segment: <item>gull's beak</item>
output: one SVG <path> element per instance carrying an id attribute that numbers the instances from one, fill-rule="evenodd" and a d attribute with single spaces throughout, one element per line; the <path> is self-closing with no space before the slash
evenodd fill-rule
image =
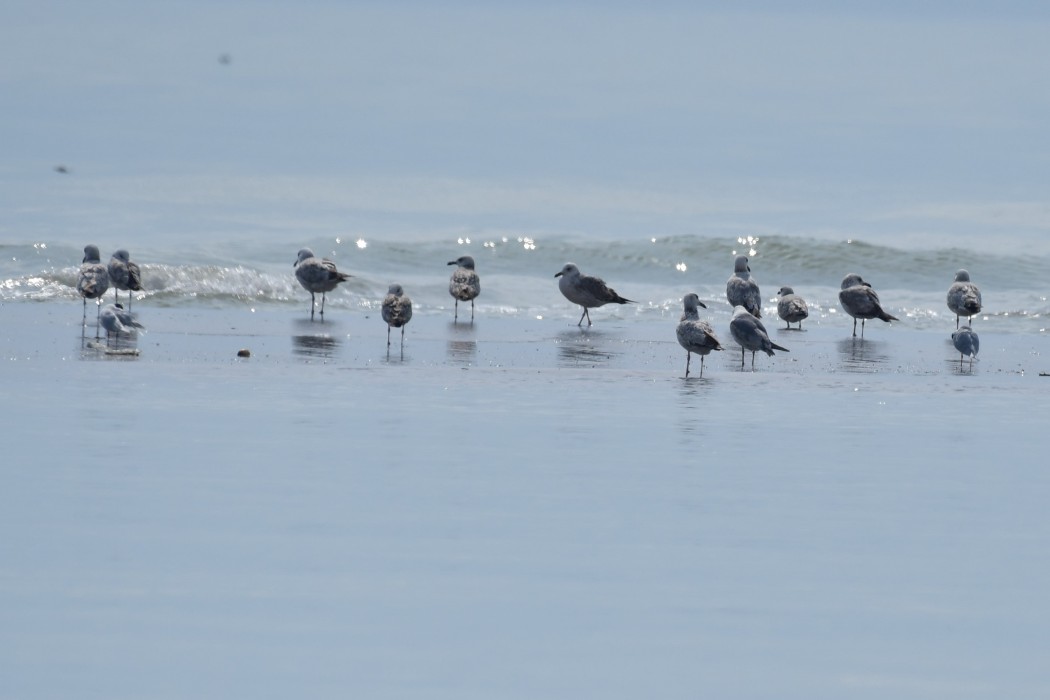
<path id="1" fill-rule="evenodd" d="M 457 264 L 456 261 L 451 261 L 446 264 L 448 265 L 453 265 Z"/>
<path id="2" fill-rule="evenodd" d="M 707 307 L 703 302 L 698 300 L 698 302 L 697 302 L 699 306 L 706 309 Z"/>
<path id="3" fill-rule="evenodd" d="M 562 276 L 563 272 L 560 271 L 553 276 L 556 277 Z"/>

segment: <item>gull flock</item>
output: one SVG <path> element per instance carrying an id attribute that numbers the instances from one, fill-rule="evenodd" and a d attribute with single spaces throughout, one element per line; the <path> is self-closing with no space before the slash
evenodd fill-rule
<path id="1" fill-rule="evenodd" d="M 88 299 L 97 303 L 96 341 L 104 328 L 108 341 L 129 336 L 143 327 L 131 314 L 132 292 L 144 290 L 140 268 L 125 249 L 115 251 L 106 265 L 102 263 L 98 246 L 86 245 L 76 287 L 83 301 L 82 325 L 86 333 Z M 741 349 L 741 367 L 745 367 L 746 353 L 750 350 L 752 370 L 758 351 L 770 356 L 790 350 L 772 341 L 761 319 L 761 290 L 752 274 L 748 257 L 741 254 L 734 259 L 734 269 L 726 284 L 726 298 L 734 310 L 728 330 Z M 946 305 L 956 317 L 956 328 L 950 339 L 960 354 L 960 364 L 968 357 L 971 366 L 979 350 L 979 338 L 972 328 L 972 318 L 981 312 L 983 302 L 980 290 L 971 280 L 967 269 L 958 270 L 946 296 Z M 592 325 L 589 310 L 609 304 L 630 304 L 635 302 L 622 296 L 599 277 L 583 274 L 577 265 L 570 262 L 554 275 L 564 298 L 583 309 L 577 326 Z M 318 257 L 308 248 L 301 248 L 293 265 L 297 281 L 311 296 L 310 320 L 318 316 L 323 323 L 326 295 L 352 276 L 339 270 L 333 261 Z M 683 313 L 676 328 L 677 341 L 687 353 L 685 376 L 689 376 L 692 353 L 700 357 L 702 377 L 706 355 L 724 349 L 711 324 L 700 318 L 700 308 L 708 308 L 694 292 L 683 297 Z M 857 337 L 857 320 L 863 339 L 866 320 L 899 321 L 883 309 L 877 291 L 857 273 L 848 273 L 842 279 L 839 295 L 840 306 L 853 320 L 853 337 Z M 482 290 L 474 259 L 465 255 L 447 263 L 455 268 L 450 278 L 448 290 L 454 301 L 454 322 L 458 322 L 458 306 L 460 301 L 471 303 L 470 324 L 474 323 L 475 301 Z M 391 347 L 391 329 L 400 329 L 403 357 L 405 327 L 412 318 L 412 302 L 400 284 L 392 283 L 381 304 L 381 316 L 388 327 L 387 348 Z M 789 330 L 800 330 L 809 313 L 806 301 L 788 285 L 778 290 L 777 314 Z M 110 287 L 114 289 L 114 303 L 103 307 L 103 298 Z M 119 291 L 128 291 L 127 310 L 120 302 Z M 316 295 L 321 294 L 319 311 Z"/>

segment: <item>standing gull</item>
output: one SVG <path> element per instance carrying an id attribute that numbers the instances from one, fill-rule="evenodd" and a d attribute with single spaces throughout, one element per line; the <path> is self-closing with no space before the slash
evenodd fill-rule
<path id="1" fill-rule="evenodd" d="M 102 327 L 106 329 L 107 335 L 107 345 L 108 347 L 111 335 L 115 335 L 119 346 L 120 334 L 131 334 L 131 328 L 145 328 L 139 322 L 135 320 L 130 312 L 124 310 L 122 304 L 114 304 L 108 305 L 101 311 L 100 320 Z"/>
<path id="2" fill-rule="evenodd" d="M 750 269 L 747 256 L 740 255 L 735 258 L 734 273 L 727 281 L 726 294 L 729 303 L 733 306 L 742 306 L 750 313 L 757 318 L 761 318 L 761 294 L 758 284 L 750 275 Z"/>
<path id="3" fill-rule="evenodd" d="M 968 317 L 968 325 L 972 325 L 972 316 L 978 314 L 982 307 L 982 300 L 981 293 L 978 287 L 970 281 L 968 270 L 961 269 L 956 273 L 954 282 L 950 287 L 947 294 L 947 307 L 957 315 L 957 328 L 959 328 L 961 315 Z"/>
<path id="4" fill-rule="evenodd" d="M 96 245 L 87 245 L 84 249 L 84 257 L 80 268 L 77 286 L 77 290 L 83 298 L 83 311 L 82 328 L 86 326 L 86 300 L 91 299 L 96 300 L 97 311 L 96 340 L 99 336 L 98 324 L 101 312 L 101 298 L 109 288 L 110 280 L 109 273 L 106 266 L 100 262 L 100 251 Z"/>
<path id="5" fill-rule="evenodd" d="M 743 306 L 737 305 L 734 310 L 734 314 L 730 324 L 730 330 L 734 339 L 742 348 L 741 368 L 744 368 L 744 357 L 747 350 L 752 351 L 752 370 L 754 367 L 755 353 L 760 350 L 771 356 L 775 354 L 773 350 L 789 352 L 789 350 L 774 343 L 770 339 L 761 321 L 750 314 Z"/>
<path id="6" fill-rule="evenodd" d="M 970 368 L 979 350 L 979 336 L 968 326 L 955 331 L 951 336 L 954 347 L 960 352 L 960 366 L 965 356 L 970 356 Z"/>
<path id="7" fill-rule="evenodd" d="M 583 307 L 583 313 L 577 325 L 582 327 L 582 322 L 585 316 L 588 321 L 588 326 L 592 325 L 589 316 L 588 309 L 600 307 L 608 303 L 626 304 L 635 302 L 620 296 L 601 279 L 597 277 L 582 275 L 578 267 L 572 263 L 567 263 L 554 277 L 560 277 L 559 288 L 562 294 L 570 301 Z"/>
<path id="8" fill-rule="evenodd" d="M 404 327 L 410 320 L 412 316 L 412 303 L 410 298 L 404 294 L 402 286 L 398 284 L 390 284 L 387 294 L 382 303 L 381 311 L 382 317 L 388 326 L 388 352 L 391 343 L 390 338 L 390 328 L 395 327 L 401 329 L 401 347 L 403 355 Z"/>
<path id="9" fill-rule="evenodd" d="M 297 261 L 293 265 L 296 269 L 295 275 L 302 287 L 311 293 L 311 321 L 314 320 L 315 303 L 315 293 L 322 293 L 322 302 L 320 312 L 321 320 L 323 321 L 324 308 L 326 293 L 335 289 L 338 284 L 349 279 L 350 275 L 338 271 L 334 262 L 326 259 L 318 259 L 309 248 L 303 248 L 298 251 Z"/>
<path id="10" fill-rule="evenodd" d="M 854 319 L 853 328 L 853 337 L 856 337 L 856 319 L 861 319 L 862 338 L 863 336 L 865 319 L 879 318 L 885 322 L 900 320 L 885 312 L 881 307 L 878 295 L 869 283 L 865 282 L 860 276 L 854 273 L 850 273 L 843 278 L 839 295 L 840 303 L 844 310 Z"/>
<path id="11" fill-rule="evenodd" d="M 457 265 L 456 270 L 452 273 L 449 284 L 449 293 L 455 300 L 454 322 L 458 320 L 458 301 L 471 301 L 471 323 L 474 319 L 474 300 L 480 293 L 480 279 L 475 270 L 475 260 L 470 256 L 462 256 L 446 264 L 451 265 Z"/>
<path id="12" fill-rule="evenodd" d="M 123 248 L 113 254 L 108 264 L 108 273 L 115 292 L 115 301 L 119 301 L 118 290 L 128 291 L 128 308 L 130 312 L 132 304 L 132 292 L 142 290 L 140 268 L 135 262 L 131 261 L 129 252 Z"/>
<path id="13" fill-rule="evenodd" d="M 779 317 L 787 323 L 787 328 L 790 329 L 792 323 L 798 323 L 801 331 L 801 322 L 808 317 L 808 307 L 804 299 L 796 295 L 791 287 L 785 286 L 779 290 L 778 294 L 780 297 L 777 308 Z"/>
<path id="14" fill-rule="evenodd" d="M 689 376 L 691 354 L 696 352 L 701 358 L 701 365 L 700 376 L 702 377 L 704 365 L 704 358 L 713 350 L 721 351 L 723 348 L 709 323 L 699 319 L 698 307 L 708 308 L 699 299 L 695 293 L 689 293 L 683 299 L 684 311 L 676 330 L 677 338 L 681 346 L 687 350 L 687 361 L 685 377 Z"/>

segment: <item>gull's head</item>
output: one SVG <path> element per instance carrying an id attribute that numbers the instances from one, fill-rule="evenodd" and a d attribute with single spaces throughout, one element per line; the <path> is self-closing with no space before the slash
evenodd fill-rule
<path id="1" fill-rule="evenodd" d="M 738 273 L 745 272 L 751 272 L 748 263 L 748 257 L 743 255 L 736 256 L 734 267 L 734 272 Z"/>
<path id="2" fill-rule="evenodd" d="M 305 260 L 309 258 L 315 257 L 313 251 L 308 248 L 303 248 L 298 251 L 296 262 L 292 265 L 294 267 L 301 263 Z"/>
<path id="3" fill-rule="evenodd" d="M 396 283 L 389 285 L 388 294 L 393 296 L 400 297 L 404 294 L 403 289 L 401 285 Z"/>
<path id="4" fill-rule="evenodd" d="M 471 270 L 475 270 L 475 260 L 470 256 L 462 256 L 448 263 L 448 265 L 456 265 L 463 268 Z"/>
<path id="5" fill-rule="evenodd" d="M 84 254 L 83 263 L 100 263 L 100 252 L 98 247 L 92 244 L 90 244 L 84 247 Z"/>
<path id="6" fill-rule="evenodd" d="M 970 282 L 970 276 L 967 270 L 963 269 L 959 269 L 955 276 L 955 282 Z"/>
<path id="7" fill-rule="evenodd" d="M 848 273 L 843 279 L 841 285 L 841 289 L 845 289 L 856 286 L 870 286 L 870 284 L 864 282 L 860 275 L 853 273 Z"/>
<path id="8" fill-rule="evenodd" d="M 126 263 L 130 261 L 130 256 L 129 252 L 125 249 L 119 249 L 114 253 L 112 257 L 122 262 Z"/>
<path id="9" fill-rule="evenodd" d="M 578 267 L 573 263 L 566 263 L 562 269 L 562 270 L 555 274 L 555 277 L 563 276 L 570 277 L 579 276 L 580 273 Z"/>
<path id="10" fill-rule="evenodd" d="M 694 293 L 689 293 L 683 297 L 683 307 L 686 312 L 696 312 L 699 307 L 708 308 L 699 299 L 698 295 Z"/>
<path id="11" fill-rule="evenodd" d="M 741 305 L 735 305 L 734 308 L 733 317 L 734 319 L 741 316 L 747 316 L 753 318 L 753 316 Z"/>
<path id="12" fill-rule="evenodd" d="M 795 294 L 792 288 L 788 286 L 782 286 L 778 292 L 779 295 L 783 297 L 785 296 Z"/>

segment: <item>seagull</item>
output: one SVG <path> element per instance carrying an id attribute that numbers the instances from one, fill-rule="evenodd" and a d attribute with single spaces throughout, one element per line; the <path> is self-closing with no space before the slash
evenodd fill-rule
<path id="1" fill-rule="evenodd" d="M 390 338 L 390 328 L 395 327 L 401 329 L 401 346 L 403 354 L 404 327 L 412 318 L 412 303 L 410 298 L 404 294 L 401 284 L 390 284 L 387 294 L 382 303 L 381 311 L 382 317 L 388 326 L 388 352 L 391 343 Z"/>
<path id="2" fill-rule="evenodd" d="M 601 279 L 597 277 L 582 275 L 578 267 L 572 263 L 567 263 L 554 277 L 562 277 L 559 281 L 559 289 L 568 300 L 583 307 L 584 311 L 577 325 L 582 327 L 582 322 L 585 316 L 588 321 L 588 326 L 592 325 L 589 316 L 588 309 L 602 306 L 608 303 L 626 304 L 635 302 L 620 296 Z"/>
<path id="3" fill-rule="evenodd" d="M 839 295 L 840 304 L 847 313 L 854 318 L 853 337 L 856 337 L 856 320 L 861 318 L 862 338 L 864 329 L 864 320 L 878 318 L 886 322 L 900 320 L 886 312 L 881 308 L 878 295 L 869 283 L 865 282 L 858 274 L 850 273 L 843 278 Z"/>
<path id="4" fill-rule="evenodd" d="M 788 286 L 784 286 L 777 292 L 780 297 L 777 308 L 779 317 L 787 323 L 787 328 L 790 329 L 792 323 L 798 322 L 801 331 L 801 322 L 808 317 L 808 307 L 805 300 L 795 294 L 792 288 Z"/>
<path id="5" fill-rule="evenodd" d="M 350 275 L 338 271 L 334 262 L 328 260 L 315 257 L 313 251 L 308 248 L 298 250 L 297 260 L 293 265 L 296 269 L 295 275 L 302 287 L 311 293 L 311 322 L 314 318 L 315 302 L 315 293 L 322 293 L 322 302 L 320 312 L 321 320 L 323 321 L 325 298 L 326 293 L 335 289 L 338 284 L 349 279 Z"/>
<path id="6" fill-rule="evenodd" d="M 689 376 L 689 369 L 692 352 L 698 354 L 701 358 L 701 366 L 700 377 L 702 377 L 704 365 L 704 357 L 709 354 L 712 350 L 721 351 L 723 348 L 709 323 L 699 319 L 698 307 L 707 308 L 699 299 L 695 293 L 689 293 L 683 299 L 684 312 L 678 324 L 676 331 L 678 341 L 683 348 L 687 350 L 686 378 Z"/>
<path id="7" fill-rule="evenodd" d="M 968 326 L 955 331 L 951 336 L 954 347 L 960 352 L 960 366 L 965 356 L 970 356 L 970 366 L 972 369 L 973 360 L 979 352 L 979 336 Z"/>
<path id="8" fill-rule="evenodd" d="M 458 321 L 458 301 L 471 301 L 471 323 L 474 318 L 474 300 L 480 293 L 480 279 L 475 270 L 475 260 L 470 256 L 462 256 L 446 265 L 457 265 L 456 270 L 452 273 L 449 284 L 449 294 L 455 298 L 455 310 L 454 321 Z"/>
<path id="9" fill-rule="evenodd" d="M 748 257 L 741 255 L 735 258 L 734 273 L 727 281 L 726 294 L 729 303 L 734 307 L 738 305 L 742 306 L 750 313 L 757 318 L 761 318 L 761 294 L 757 282 L 751 278 Z"/>
<path id="10" fill-rule="evenodd" d="M 734 310 L 734 314 L 730 324 L 730 330 L 733 337 L 742 348 L 741 368 L 743 369 L 745 353 L 749 349 L 752 353 L 752 370 L 754 367 L 755 353 L 760 350 L 771 356 L 775 354 L 773 350 L 789 352 L 789 350 L 774 343 L 770 339 L 761 321 L 753 316 L 742 305 L 737 305 Z"/>
<path id="11" fill-rule="evenodd" d="M 115 292 L 115 302 L 119 301 L 118 290 L 128 291 L 128 308 L 130 312 L 132 304 L 132 291 L 142 291 L 140 268 L 136 263 L 130 260 L 129 252 L 123 248 L 113 254 L 108 264 L 108 273 Z"/>
<path id="12" fill-rule="evenodd" d="M 98 323 L 101 312 L 101 299 L 109 288 L 110 278 L 106 266 L 100 262 L 100 252 L 97 246 L 88 244 L 84 249 L 84 257 L 80 268 L 77 286 L 77 290 L 83 298 L 83 314 L 82 327 L 86 327 L 86 299 L 96 299 L 97 311 L 96 340 L 99 334 Z"/>
<path id="13" fill-rule="evenodd" d="M 947 307 L 957 315 L 957 329 L 959 328 L 961 315 L 968 317 L 968 325 L 972 325 L 972 316 L 978 314 L 982 307 L 982 297 L 979 288 L 971 282 L 968 270 L 961 269 L 956 273 L 954 282 L 950 287 L 947 294 Z"/>
<path id="14" fill-rule="evenodd" d="M 131 328 L 144 328 L 144 326 L 134 319 L 131 313 L 124 310 L 122 305 L 120 303 L 108 305 L 101 311 L 100 320 L 101 326 L 107 330 L 107 347 L 111 334 L 116 335 L 118 343 L 121 334 L 131 334 Z"/>

